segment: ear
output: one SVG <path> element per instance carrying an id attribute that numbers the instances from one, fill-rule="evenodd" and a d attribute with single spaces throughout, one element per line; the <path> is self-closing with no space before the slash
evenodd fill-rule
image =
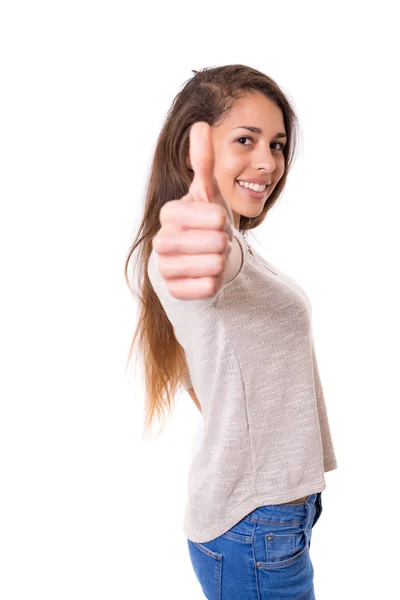
<path id="1" fill-rule="evenodd" d="M 192 169 L 189 156 L 187 156 L 185 160 L 185 163 L 186 165 L 189 169 L 190 170 L 192 171 Z"/>

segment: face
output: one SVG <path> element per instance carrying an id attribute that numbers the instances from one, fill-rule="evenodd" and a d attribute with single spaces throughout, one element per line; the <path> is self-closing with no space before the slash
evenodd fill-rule
<path id="1" fill-rule="evenodd" d="M 212 135 L 215 154 L 215 166 L 214 173 L 222 194 L 231 207 L 235 221 L 235 228 L 238 229 L 241 215 L 253 218 L 261 213 L 266 201 L 283 175 L 285 164 L 283 149 L 287 138 L 278 134 L 286 134 L 282 110 L 263 94 L 258 92 L 248 94 L 235 101 L 221 124 L 212 127 Z M 257 185 L 255 190 L 243 186 L 251 183 L 268 184 L 260 189 Z"/>

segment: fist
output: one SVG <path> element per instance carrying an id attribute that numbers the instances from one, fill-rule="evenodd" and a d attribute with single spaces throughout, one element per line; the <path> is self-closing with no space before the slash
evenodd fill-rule
<path id="1" fill-rule="evenodd" d="M 228 204 L 222 196 L 214 175 L 215 160 L 210 126 L 204 122 L 195 122 L 190 129 L 189 148 L 190 161 L 194 176 L 187 195 L 180 199 L 167 202 L 160 210 L 161 229 L 152 240 L 153 249 L 159 254 L 159 270 L 166 283 L 170 295 L 179 299 L 199 299 L 213 296 L 220 289 L 227 258 L 232 248 L 233 229 L 234 223 L 232 212 Z"/>

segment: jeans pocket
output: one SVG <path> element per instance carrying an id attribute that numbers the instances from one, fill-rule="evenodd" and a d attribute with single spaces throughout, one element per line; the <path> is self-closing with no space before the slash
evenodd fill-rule
<path id="1" fill-rule="evenodd" d="M 265 535 L 266 562 L 258 563 L 258 566 L 266 568 L 271 567 L 278 567 L 288 565 L 300 558 L 309 549 L 308 539 L 305 531 L 301 530 L 293 533 L 286 533 L 272 532 Z"/>
<path id="2" fill-rule="evenodd" d="M 222 554 L 213 551 L 207 547 L 207 543 L 202 544 L 194 542 L 188 539 L 188 546 L 191 562 L 196 576 L 202 588 L 205 597 L 209 600 L 221 600 L 222 574 Z"/>

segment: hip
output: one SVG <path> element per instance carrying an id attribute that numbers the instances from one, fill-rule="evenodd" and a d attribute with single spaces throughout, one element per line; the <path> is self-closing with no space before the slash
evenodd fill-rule
<path id="1" fill-rule="evenodd" d="M 225 533 L 209 542 L 197 543 L 187 540 L 192 567 L 205 596 L 214 600 L 239 600 L 243 598 L 251 600 L 271 600 L 283 597 L 301 600 L 315 600 L 313 582 L 314 572 L 309 553 L 312 529 L 320 517 L 322 511 L 321 492 L 308 495 L 303 503 L 294 502 L 277 505 L 262 506 L 252 511 Z"/>

